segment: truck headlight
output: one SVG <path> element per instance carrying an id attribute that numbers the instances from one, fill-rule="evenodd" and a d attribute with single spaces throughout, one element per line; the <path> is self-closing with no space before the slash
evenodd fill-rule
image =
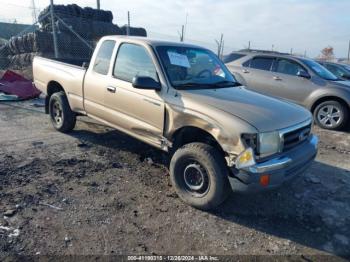
<path id="1" fill-rule="evenodd" d="M 248 167 L 252 166 L 256 164 L 255 159 L 254 152 L 252 148 L 249 148 L 245 150 L 236 158 L 235 164 L 237 169 L 247 168 Z"/>
<path id="2" fill-rule="evenodd" d="M 280 147 L 280 139 L 279 132 L 275 131 L 271 132 L 261 133 L 259 135 L 259 151 L 260 155 L 270 155 L 274 154 L 278 152 Z"/>

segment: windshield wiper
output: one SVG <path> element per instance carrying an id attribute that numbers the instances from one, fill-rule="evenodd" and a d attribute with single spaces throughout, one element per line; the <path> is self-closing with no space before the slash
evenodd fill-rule
<path id="1" fill-rule="evenodd" d="M 208 84 L 199 83 L 191 82 L 187 82 L 189 83 L 178 84 L 173 86 L 176 87 L 178 89 L 192 88 L 196 87 L 197 88 L 205 88 L 212 87 L 212 85 Z"/>
<path id="2" fill-rule="evenodd" d="M 222 81 L 214 83 L 201 83 L 191 82 L 175 85 L 173 86 L 178 89 L 191 88 L 220 88 L 229 87 L 240 86 L 242 85 L 237 82 L 236 82 L 225 80 L 226 81 Z"/>
<path id="3" fill-rule="evenodd" d="M 241 84 L 237 82 L 225 80 L 224 81 L 220 81 L 212 84 L 213 86 L 224 87 L 232 87 L 241 86 Z"/>

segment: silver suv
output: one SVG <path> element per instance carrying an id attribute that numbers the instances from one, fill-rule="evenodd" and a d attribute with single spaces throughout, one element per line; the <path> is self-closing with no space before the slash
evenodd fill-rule
<path id="1" fill-rule="evenodd" d="M 350 110 L 350 82 L 341 80 L 321 65 L 313 60 L 275 52 L 250 50 L 242 50 L 244 51 L 234 52 L 222 59 L 236 78 L 238 82 L 250 89 L 263 94 L 280 98 L 302 105 L 307 108 L 313 113 L 315 121 L 321 128 L 336 130 L 343 128 L 348 122 Z"/>

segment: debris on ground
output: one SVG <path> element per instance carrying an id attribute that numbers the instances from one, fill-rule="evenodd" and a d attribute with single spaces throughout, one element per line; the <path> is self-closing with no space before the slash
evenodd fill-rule
<path id="1" fill-rule="evenodd" d="M 15 215 L 16 211 L 15 209 L 10 209 L 8 210 L 7 210 L 2 214 L 6 217 L 13 217 L 11 216 Z"/>
<path id="2" fill-rule="evenodd" d="M 64 209 L 53 205 L 52 205 L 44 203 L 40 203 L 40 205 L 46 206 L 56 210 L 62 210 Z"/>
<path id="3" fill-rule="evenodd" d="M 0 101 L 14 101 L 19 100 L 19 97 L 15 95 L 10 95 L 0 92 Z M 3 84 L 0 84 L 0 88 L 2 85 Z"/>
<path id="4" fill-rule="evenodd" d="M 11 100 L 11 96 L 14 100 L 24 100 L 38 97 L 41 93 L 34 85 L 31 81 L 16 73 L 10 70 L 7 70 L 0 80 L 0 92 L 6 95 L 0 95 L 0 100 L 2 96 L 2 98 L 7 101 Z"/>
<path id="5" fill-rule="evenodd" d="M 8 233 L 7 237 L 8 236 L 10 238 L 18 237 L 20 234 L 20 230 L 18 229 L 13 228 L 9 227 L 3 226 L 0 225 L 0 235 L 3 234 Z"/>

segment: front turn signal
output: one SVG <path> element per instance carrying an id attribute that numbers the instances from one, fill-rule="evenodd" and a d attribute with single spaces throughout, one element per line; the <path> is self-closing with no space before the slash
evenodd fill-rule
<path id="1" fill-rule="evenodd" d="M 255 165 L 256 164 L 255 159 L 254 152 L 252 148 L 249 148 L 245 150 L 236 158 L 236 160 L 235 164 L 237 169 L 240 169 L 250 167 Z"/>

